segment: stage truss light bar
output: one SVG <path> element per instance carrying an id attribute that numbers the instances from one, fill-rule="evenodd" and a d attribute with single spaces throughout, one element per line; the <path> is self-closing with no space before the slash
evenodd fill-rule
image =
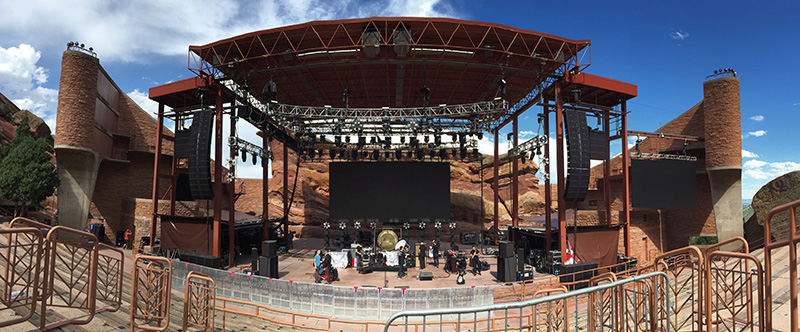
<path id="1" fill-rule="evenodd" d="M 231 136 L 228 141 L 228 145 L 233 148 L 237 150 L 246 152 L 252 155 L 254 154 L 264 159 L 270 155 L 270 152 L 263 148 L 252 143 L 246 141 L 240 138 Z"/>
<path id="2" fill-rule="evenodd" d="M 526 151 L 532 151 L 545 145 L 548 139 L 548 137 L 544 135 L 539 135 L 532 138 L 516 146 L 509 149 L 508 154 L 509 157 L 515 157 L 521 154 Z"/>
<path id="3" fill-rule="evenodd" d="M 649 153 L 631 152 L 630 155 L 631 158 L 645 159 L 662 160 L 669 160 L 690 161 L 696 161 L 698 157 L 694 156 L 682 155 L 667 154 Z"/>

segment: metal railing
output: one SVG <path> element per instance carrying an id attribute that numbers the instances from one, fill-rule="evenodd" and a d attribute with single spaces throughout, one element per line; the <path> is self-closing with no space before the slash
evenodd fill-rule
<path id="1" fill-rule="evenodd" d="M 140 329 L 150 331 L 163 331 L 168 328 L 170 320 L 169 312 L 171 299 L 170 295 L 171 289 L 172 265 L 169 259 L 160 257 L 136 255 L 133 262 L 134 266 L 131 295 L 130 312 L 130 321 L 132 329 Z"/>
<path id="2" fill-rule="evenodd" d="M 669 288 L 669 279 L 666 273 L 657 271 L 570 292 L 564 292 L 519 302 L 467 307 L 417 310 L 405 310 L 394 313 L 384 325 L 384 331 L 389 331 L 390 327 L 397 325 L 406 330 L 412 325 L 416 331 L 420 328 L 424 331 L 429 327 L 434 327 L 438 330 L 459 331 L 464 330 L 479 331 L 538 330 L 542 328 L 548 331 L 575 331 L 589 327 L 587 313 L 592 310 L 582 310 L 568 311 L 572 303 L 577 308 L 592 309 L 585 307 L 593 302 L 587 301 L 591 295 L 601 293 L 612 288 L 620 294 L 627 294 L 635 305 L 633 307 L 625 306 L 626 302 L 618 303 L 623 310 L 614 311 L 616 317 L 612 320 L 626 324 L 613 329 L 627 331 L 664 329 L 670 332 L 670 311 L 656 312 L 643 309 L 641 304 L 648 309 L 658 302 L 670 303 L 670 292 L 654 291 L 654 288 Z M 641 296 L 635 291 L 644 285 L 649 288 L 647 294 Z M 627 310 L 633 310 L 636 317 L 632 322 Z M 503 320 L 502 324 L 498 327 L 497 320 Z M 627 323 L 633 324 L 633 328 L 629 328 Z M 395 324 L 397 320 L 401 320 L 401 324 Z M 571 323 L 575 328 L 569 329 Z M 513 310 L 513 315 L 508 314 Z"/>

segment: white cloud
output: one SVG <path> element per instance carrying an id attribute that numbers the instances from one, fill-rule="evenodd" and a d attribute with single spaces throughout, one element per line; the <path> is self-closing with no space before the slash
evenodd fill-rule
<path id="1" fill-rule="evenodd" d="M 753 159 L 747 161 L 743 163 L 743 168 L 746 169 L 757 169 L 767 165 L 767 162 L 755 159 Z"/>
<path id="2" fill-rule="evenodd" d="M 534 136 L 535 132 L 531 131 L 527 131 L 523 130 L 524 131 L 520 131 L 518 136 L 519 136 L 520 139 L 526 139 L 530 137 Z"/>
<path id="3" fill-rule="evenodd" d="M 744 136 L 745 138 L 748 137 L 752 136 L 755 137 L 759 137 L 763 136 L 767 134 L 767 131 L 763 130 L 756 130 L 758 131 L 749 132 Z"/>
<path id="4" fill-rule="evenodd" d="M 758 158 L 758 155 L 755 153 L 742 149 L 742 157 L 745 158 Z"/>
<path id="5" fill-rule="evenodd" d="M 55 131 L 55 112 L 57 105 L 57 90 L 47 88 L 42 86 L 49 78 L 47 69 L 37 65 L 41 57 L 41 53 L 28 44 L 21 44 L 17 47 L 0 48 L 0 92 L 6 95 L 19 109 L 26 109 L 43 118 L 53 132 Z"/>
<path id="6" fill-rule="evenodd" d="M 749 117 L 749 119 L 755 121 L 759 122 L 764 120 L 764 116 L 762 115 L 755 115 L 757 116 L 753 116 Z"/>
<path id="7" fill-rule="evenodd" d="M 791 104 L 794 106 L 800 106 L 800 102 L 796 102 L 796 103 Z"/>
<path id="8" fill-rule="evenodd" d="M 792 171 L 800 170 L 800 163 L 790 161 L 780 162 L 769 162 L 753 159 L 743 163 L 743 177 L 758 180 L 770 180 Z"/>
<path id="9" fill-rule="evenodd" d="M 30 43 L 48 51 L 59 51 L 64 49 L 67 42 L 73 40 L 93 47 L 102 61 L 146 62 L 150 55 L 186 56 L 189 45 L 200 45 L 248 32 L 316 20 L 377 16 L 451 16 L 455 13 L 450 6 L 439 0 L 385 0 L 372 2 L 349 0 L 262 0 L 258 1 L 208 0 L 195 1 L 190 4 L 180 1 L 139 0 L 119 2 L 91 0 L 59 1 L 32 0 L 18 2 L 0 13 L 0 27 L 6 43 Z M 213 15 L 209 15 L 209 8 L 213 8 Z M 109 32 L 113 32 L 113 38 L 109 38 Z"/>
<path id="10" fill-rule="evenodd" d="M 684 40 L 690 36 L 690 34 L 689 33 L 682 30 L 676 30 L 678 31 L 673 31 L 673 32 L 669 34 L 669 36 L 671 39 L 680 41 Z"/>

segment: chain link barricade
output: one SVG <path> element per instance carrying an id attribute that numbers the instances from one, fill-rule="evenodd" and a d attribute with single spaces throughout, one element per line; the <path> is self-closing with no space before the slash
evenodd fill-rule
<path id="1" fill-rule="evenodd" d="M 40 273 L 44 239 L 39 229 L 33 228 L 16 228 L 14 229 L 0 229 L 0 247 L 0 262 L 3 266 L 3 273 L 0 277 L 0 283 L 2 283 L 2 295 L 0 299 L 4 307 L 0 309 L 1 316 L 9 318 L 0 321 L 0 327 L 11 326 L 28 320 L 32 318 L 36 309 L 36 304 L 40 299 Z"/>
<path id="2" fill-rule="evenodd" d="M 200 328 L 192 331 L 210 331 L 214 330 L 215 304 L 216 306 L 215 282 L 211 279 L 199 273 L 193 272 L 189 272 L 186 277 L 184 295 L 184 304 L 183 331 L 190 331 L 189 327 Z"/>
<path id="3" fill-rule="evenodd" d="M 165 331 L 169 325 L 169 315 L 172 274 L 172 265 L 169 259 L 154 256 L 136 255 L 134 259 L 134 269 L 132 273 L 132 285 L 130 309 L 130 321 L 132 329 L 140 329 L 150 331 Z"/>
<path id="4" fill-rule="evenodd" d="M 385 320 L 396 311 L 413 308 L 428 308 L 481 305 L 493 303 L 494 297 L 494 286 L 486 286 L 431 289 L 402 289 L 375 287 L 353 287 L 329 285 L 270 278 L 210 268 L 174 259 L 172 280 L 174 289 L 184 289 L 187 275 L 191 270 L 203 274 L 216 282 L 216 297 L 256 303 L 273 308 L 307 314 L 313 314 L 344 319 L 359 320 Z"/>

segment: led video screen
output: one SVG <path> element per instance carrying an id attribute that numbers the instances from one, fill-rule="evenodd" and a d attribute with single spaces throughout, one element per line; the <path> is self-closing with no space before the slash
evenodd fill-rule
<path id="1" fill-rule="evenodd" d="M 654 160 L 632 159 L 630 168 L 631 206 L 645 208 L 658 208 L 696 205 L 696 162 L 672 160 Z"/>

